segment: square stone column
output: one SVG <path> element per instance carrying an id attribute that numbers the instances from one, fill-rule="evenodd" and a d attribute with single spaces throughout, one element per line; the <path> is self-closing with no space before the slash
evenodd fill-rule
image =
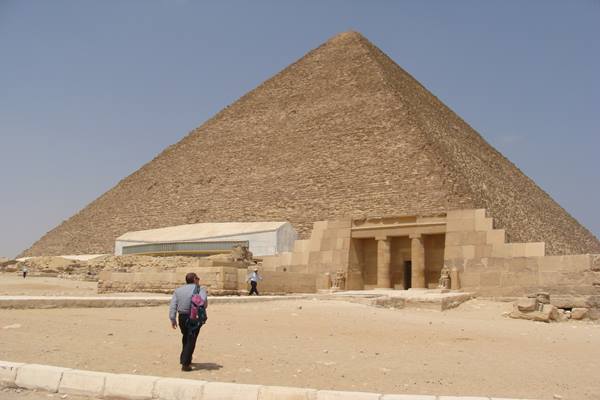
<path id="1" fill-rule="evenodd" d="M 425 288 L 425 255 L 423 239 L 420 234 L 410 234 L 411 244 L 411 288 Z"/>
<path id="2" fill-rule="evenodd" d="M 376 238 L 377 242 L 377 288 L 391 288 L 391 258 L 390 241 L 386 236 L 381 238 Z"/>

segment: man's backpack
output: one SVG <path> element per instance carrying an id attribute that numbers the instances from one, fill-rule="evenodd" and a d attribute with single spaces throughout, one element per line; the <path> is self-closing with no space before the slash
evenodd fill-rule
<path id="1" fill-rule="evenodd" d="M 188 322 L 188 327 L 194 329 L 199 328 L 206 322 L 207 318 L 204 299 L 200 294 L 200 287 L 201 286 L 197 285 L 192 295 L 191 302 L 190 312 Z"/>

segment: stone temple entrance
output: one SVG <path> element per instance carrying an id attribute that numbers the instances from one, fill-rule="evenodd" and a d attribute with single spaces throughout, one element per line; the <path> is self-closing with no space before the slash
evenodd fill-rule
<path id="1" fill-rule="evenodd" d="M 419 224 L 414 221 L 391 219 L 382 220 L 353 226 L 351 237 L 351 247 L 349 263 L 349 274 L 352 275 L 355 289 L 392 288 L 402 290 L 413 288 L 433 288 L 437 287 L 439 275 L 444 261 L 445 234 L 443 225 L 438 227 L 434 220 L 428 224 Z"/>

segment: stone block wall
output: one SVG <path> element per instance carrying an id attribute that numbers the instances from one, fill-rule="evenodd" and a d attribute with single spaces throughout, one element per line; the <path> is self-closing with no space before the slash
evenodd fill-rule
<path id="1" fill-rule="evenodd" d="M 125 272 L 101 271 L 98 283 L 98 293 L 123 292 L 140 292 L 171 293 L 175 288 L 184 284 L 187 272 L 194 272 L 199 276 L 201 285 L 207 288 L 209 295 L 233 295 L 242 294 L 248 291 L 246 280 L 248 271 L 244 268 L 240 268 L 232 266 L 211 266 L 212 267 L 178 268 L 173 271 L 166 271 L 157 269 L 140 272 Z M 259 285 L 260 294 L 305 293 L 315 293 L 315 274 L 268 271 L 262 271 L 263 280 Z"/>
<path id="2" fill-rule="evenodd" d="M 283 253 L 276 256 L 264 257 L 262 269 L 265 274 L 270 271 L 314 274 L 316 281 L 316 289 L 329 289 L 329 282 L 326 273 L 333 277 L 338 270 L 346 271 L 348 266 L 350 244 L 351 226 L 351 218 L 333 221 L 318 221 L 314 223 L 312 233 L 309 239 L 296 241 L 293 252 Z"/>
<path id="3" fill-rule="evenodd" d="M 520 296 L 541 290 L 549 292 L 553 295 L 589 295 L 600 294 L 600 255 L 581 255 L 545 256 L 545 243 L 506 243 L 504 230 L 493 229 L 493 220 L 487 217 L 484 209 L 470 210 L 450 211 L 447 215 L 447 223 L 445 264 L 458 269 L 461 288 L 467 291 L 473 291 L 485 296 Z"/>
<path id="4" fill-rule="evenodd" d="M 316 293 L 316 275 L 312 273 L 280 271 L 266 271 L 264 270 L 259 272 L 263 279 L 258 285 L 259 294 L 274 294 L 297 293 Z M 246 282 L 247 276 L 246 271 L 239 270 L 238 280 L 238 284 L 237 288 L 240 293 L 247 293 L 251 286 Z"/>

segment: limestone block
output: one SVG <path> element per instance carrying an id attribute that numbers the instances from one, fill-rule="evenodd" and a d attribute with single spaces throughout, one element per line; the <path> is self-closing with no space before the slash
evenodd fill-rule
<path id="1" fill-rule="evenodd" d="M 321 262 L 321 253 L 318 251 L 312 251 L 309 253 L 309 257 L 308 264 L 311 265 L 320 264 Z"/>
<path id="2" fill-rule="evenodd" d="M 257 385 L 227 383 L 215 382 L 209 382 L 204 385 L 204 390 L 202 400 L 228 400 L 232 399 L 239 400 L 257 400 L 261 386 Z"/>
<path id="3" fill-rule="evenodd" d="M 508 244 L 493 244 L 492 247 L 491 257 L 498 258 L 509 258 L 511 257 L 510 248 Z"/>
<path id="4" fill-rule="evenodd" d="M 499 272 L 482 272 L 480 275 L 480 286 L 500 286 L 501 282 L 501 273 Z"/>
<path id="5" fill-rule="evenodd" d="M 590 295 L 592 296 L 588 296 L 585 300 L 585 305 L 583 305 L 587 308 L 600 308 L 600 295 Z"/>
<path id="6" fill-rule="evenodd" d="M 294 246 L 293 251 L 296 252 L 305 252 L 309 251 L 310 240 L 297 240 L 294 242 Z"/>
<path id="7" fill-rule="evenodd" d="M 525 299 L 521 299 L 516 302 L 517 308 L 518 310 L 522 312 L 526 312 L 535 311 L 536 309 L 537 302 L 535 298 L 523 298 Z"/>
<path id="8" fill-rule="evenodd" d="M 333 262 L 333 251 L 322 251 L 321 254 L 320 262 L 323 264 L 332 264 Z"/>
<path id="9" fill-rule="evenodd" d="M 563 256 L 546 256 L 542 257 L 538 257 L 537 261 L 540 272 L 549 271 L 559 271 L 563 269 Z"/>
<path id="10" fill-rule="evenodd" d="M 486 232 L 486 241 L 488 244 L 497 245 L 505 244 L 505 230 L 501 229 L 496 229 L 498 230 L 491 230 Z"/>
<path id="11" fill-rule="evenodd" d="M 262 260 L 262 265 L 264 269 L 272 269 L 279 265 L 279 257 L 277 256 L 264 256 Z"/>
<path id="12" fill-rule="evenodd" d="M 445 236 L 445 245 L 446 247 L 451 246 L 458 246 L 462 244 L 463 243 L 462 232 L 447 232 Z"/>
<path id="13" fill-rule="evenodd" d="M 563 256 L 563 260 L 564 266 L 570 272 L 583 271 L 587 271 L 591 269 L 591 259 L 590 255 L 566 255 L 568 256 Z"/>
<path id="14" fill-rule="evenodd" d="M 15 386 L 15 381 L 18 369 L 25 364 L 23 363 L 17 363 L 5 361 L 0 361 L 0 387 L 10 387 Z"/>
<path id="15" fill-rule="evenodd" d="M 34 364 L 27 364 L 18 368 L 15 383 L 17 386 L 29 389 L 38 389 L 50 392 L 57 392 L 63 372 L 70 369 L 66 368 Z"/>
<path id="16" fill-rule="evenodd" d="M 328 221 L 315 221 L 313 224 L 313 233 L 316 231 L 320 231 L 324 230 L 328 228 Z"/>
<path id="17" fill-rule="evenodd" d="M 204 386 L 208 382 L 188 379 L 166 378 L 160 378 L 155 385 L 154 396 L 160 400 L 201 400 Z"/>
<path id="18" fill-rule="evenodd" d="M 126 374 L 107 374 L 105 384 L 104 397 L 108 397 L 125 398 L 135 400 L 139 400 L 152 399 L 154 387 L 159 378 L 152 376 L 146 376 Z"/>
<path id="19" fill-rule="evenodd" d="M 259 391 L 258 400 L 312 400 L 316 398 L 317 390 L 313 389 L 301 388 L 288 387 L 274 386 L 262 386 Z"/>
<path id="20" fill-rule="evenodd" d="M 565 283 L 562 278 L 562 273 L 558 272 L 539 272 L 539 284 L 543 287 L 548 287 L 559 286 Z"/>
<path id="21" fill-rule="evenodd" d="M 381 394 L 362 392 L 348 392 L 338 391 L 320 390 L 317 392 L 317 396 L 316 400 L 380 400 Z"/>
<path id="22" fill-rule="evenodd" d="M 489 231 L 493 229 L 493 219 L 491 218 L 476 218 L 475 221 L 475 230 L 477 231 L 484 232 Z"/>
<path id="23" fill-rule="evenodd" d="M 475 246 L 473 245 L 464 245 L 466 246 L 462 246 L 462 253 L 463 259 L 471 259 L 475 258 Z"/>
<path id="24" fill-rule="evenodd" d="M 461 287 L 464 288 L 468 288 L 479 287 L 480 285 L 481 274 L 477 272 L 469 272 L 465 271 L 460 275 L 460 279 Z"/>
<path id="25" fill-rule="evenodd" d="M 496 271 L 504 271 L 504 272 L 508 271 L 510 261 L 509 259 L 494 257 L 488 257 L 486 261 L 487 263 L 486 265 L 488 269 Z"/>
<path id="26" fill-rule="evenodd" d="M 329 251 L 334 249 L 337 238 L 325 237 L 321 240 L 320 250 L 323 251 Z"/>
<path id="27" fill-rule="evenodd" d="M 509 243 L 509 244 L 504 245 L 509 247 L 509 252 L 508 256 L 513 257 L 525 257 L 526 255 L 526 244 L 524 243 Z"/>
<path id="28" fill-rule="evenodd" d="M 471 231 L 475 231 L 475 219 L 448 219 L 446 227 L 447 232 L 457 232 L 459 231 L 464 232 Z"/>
<path id="29" fill-rule="evenodd" d="M 99 275 L 98 276 L 99 280 L 106 281 L 110 281 L 112 277 L 112 273 L 108 271 L 100 271 Z"/>
<path id="30" fill-rule="evenodd" d="M 475 251 L 474 258 L 486 258 L 491 257 L 492 251 L 492 246 L 490 245 L 478 245 L 476 246 L 475 247 Z"/>
<path id="31" fill-rule="evenodd" d="M 105 384 L 105 381 L 108 374 L 99 372 L 76 370 L 69 370 L 63 372 L 62 378 L 57 392 L 73 395 L 90 396 L 102 396 Z"/>
<path id="32" fill-rule="evenodd" d="M 576 320 L 580 320 L 586 318 L 589 310 L 586 308 L 573 308 L 571 311 L 571 319 Z"/>
<path id="33" fill-rule="evenodd" d="M 436 400 L 437 398 L 436 396 L 424 395 L 417 395 L 397 394 L 387 394 L 389 395 L 385 395 L 380 399 L 383 400 Z"/>
<path id="34" fill-rule="evenodd" d="M 349 230 L 351 228 L 352 222 L 351 218 L 345 218 L 347 219 L 343 219 L 332 221 L 328 221 L 327 229 L 347 229 Z"/>
<path id="35" fill-rule="evenodd" d="M 291 265 L 293 265 L 308 264 L 309 258 L 309 253 L 307 252 L 293 252 L 292 255 Z"/>
<path id="36" fill-rule="evenodd" d="M 523 287 L 528 286 L 536 286 L 538 283 L 538 274 L 533 272 L 515 272 L 513 273 L 510 272 L 506 273 L 501 273 L 501 286 L 506 287 L 515 286 L 519 286 Z"/>
<path id="37" fill-rule="evenodd" d="M 537 261 L 535 258 L 519 257 L 515 257 L 506 260 L 506 264 L 508 268 L 508 272 L 520 273 L 521 272 L 531 272 L 536 273 L 538 272 Z"/>
<path id="38" fill-rule="evenodd" d="M 457 259 L 461 259 L 463 258 L 462 253 L 462 247 L 456 246 L 449 246 L 444 249 L 444 259 L 447 260 Z"/>
<path id="39" fill-rule="evenodd" d="M 588 314 L 588 318 L 595 321 L 598 320 L 600 320 L 600 309 L 589 309 Z"/>
<path id="40" fill-rule="evenodd" d="M 534 311 L 528 312 L 520 311 L 518 306 L 518 302 L 513 303 L 513 311 L 509 314 L 510 318 L 533 320 L 533 321 L 548 322 L 559 319 L 558 309 L 554 306 L 550 304 L 544 304 L 542 311 Z"/>
<path id="41" fill-rule="evenodd" d="M 537 242 L 533 243 L 525 243 L 525 257 L 541 257 L 545 256 L 545 242 Z"/>
<path id="42" fill-rule="evenodd" d="M 471 219 L 475 219 L 477 213 L 477 209 L 463 209 L 459 210 L 451 210 L 447 212 L 447 219 L 463 219 L 467 218 Z M 481 215 L 480 213 L 477 215 Z"/>
<path id="43" fill-rule="evenodd" d="M 280 258 L 280 265 L 290 265 L 292 260 L 292 253 L 290 252 L 283 252 L 279 254 Z"/>

